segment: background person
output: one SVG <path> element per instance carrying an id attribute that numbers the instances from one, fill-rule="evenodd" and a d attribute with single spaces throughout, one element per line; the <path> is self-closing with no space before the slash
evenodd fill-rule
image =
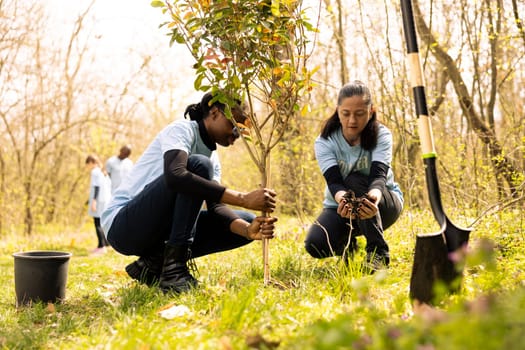
<path id="1" fill-rule="evenodd" d="M 248 209 L 272 212 L 275 207 L 275 191 L 263 188 L 246 193 L 235 191 L 220 185 L 220 164 L 216 150 L 216 144 L 226 147 L 232 145 L 239 136 L 239 132 L 225 115 L 225 108 L 231 108 L 234 119 L 242 123 L 246 118 L 240 105 L 226 106 L 216 101 L 212 102 L 213 96 L 207 92 L 199 103 L 189 105 L 184 114 L 191 120 L 176 120 L 164 128 L 154 139 L 137 161 L 130 173 L 115 192 L 108 208 L 103 214 L 102 221 L 108 239 L 115 250 L 126 255 L 138 255 L 139 259 L 125 267 L 130 277 L 150 285 L 157 283 L 163 291 L 184 292 L 198 285 L 188 268 L 188 259 L 235 248 L 266 237 L 272 238 L 276 219 L 271 217 L 258 217 L 245 211 L 234 211 L 224 204 L 230 204 Z M 200 210 L 205 199 L 207 210 Z"/>
<path id="2" fill-rule="evenodd" d="M 114 193 L 116 189 L 120 184 L 122 180 L 132 168 L 133 164 L 132 160 L 129 157 L 131 153 L 131 146 L 125 145 L 120 148 L 119 154 L 111 157 L 107 160 L 105 168 L 111 180 L 111 193 Z"/>
<path id="3" fill-rule="evenodd" d="M 97 247 L 90 253 L 95 254 L 101 254 L 106 252 L 106 248 L 109 244 L 106 239 L 105 235 L 101 226 L 100 218 L 110 199 L 110 180 L 103 170 L 101 165 L 102 163 L 96 155 L 91 154 L 86 157 L 85 164 L 90 173 L 90 186 L 88 204 L 88 215 L 93 217 L 96 234 L 98 242 Z"/>
<path id="4" fill-rule="evenodd" d="M 326 182 L 325 194 L 322 211 L 315 224 L 310 227 L 305 240 L 305 248 L 310 255 L 316 258 L 323 258 L 335 255 L 352 256 L 357 247 L 356 235 L 358 230 L 366 239 L 366 260 L 365 265 L 371 272 L 388 266 L 390 261 L 389 247 L 384 238 L 384 230 L 392 225 L 399 217 L 403 207 L 403 196 L 398 184 L 394 182 L 394 174 L 390 167 L 392 159 L 392 136 L 389 129 L 378 122 L 369 88 L 361 81 L 355 81 L 342 87 L 339 93 L 335 112 L 327 119 L 315 143 L 315 155 Z M 351 206 L 343 197 L 349 188 L 358 196 L 367 196 L 359 206 L 356 213 L 352 214 Z M 350 235 L 350 224 L 357 229 Z"/>

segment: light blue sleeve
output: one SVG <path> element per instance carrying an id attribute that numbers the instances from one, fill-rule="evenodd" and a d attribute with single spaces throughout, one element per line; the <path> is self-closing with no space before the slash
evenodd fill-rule
<path id="1" fill-rule="evenodd" d="M 171 124 L 163 130 L 161 132 L 159 136 L 160 145 L 162 154 L 163 154 L 170 150 L 180 150 L 185 151 L 188 155 L 192 155 L 192 146 L 195 142 L 195 133 L 196 129 L 192 127 L 191 122 L 183 120 L 175 122 Z"/>
<path id="2" fill-rule="evenodd" d="M 329 140 L 327 140 L 319 136 L 315 141 L 314 146 L 315 155 L 319 166 L 323 174 L 330 168 L 338 165 L 336 154 Z"/>
<path id="3" fill-rule="evenodd" d="M 371 161 L 377 161 L 385 164 L 390 166 L 392 161 L 393 145 L 393 138 L 391 133 L 389 129 L 382 125 L 381 124 L 379 129 L 377 146 L 375 148 L 371 153 Z"/>
<path id="4" fill-rule="evenodd" d="M 99 167 L 92 169 L 91 173 L 90 190 L 88 206 L 88 214 L 93 217 L 100 217 L 101 214 L 106 204 L 106 199 L 104 195 L 105 185 L 106 185 L 105 180 L 105 176 L 100 169 Z M 95 187 L 99 187 L 97 202 L 97 209 L 94 213 L 91 209 L 91 205 L 93 201 L 94 197 L 94 192 Z"/>
<path id="5" fill-rule="evenodd" d="M 100 169 L 98 168 L 94 168 L 91 172 L 91 186 L 94 187 L 102 187 L 104 184 L 104 175 Z"/>

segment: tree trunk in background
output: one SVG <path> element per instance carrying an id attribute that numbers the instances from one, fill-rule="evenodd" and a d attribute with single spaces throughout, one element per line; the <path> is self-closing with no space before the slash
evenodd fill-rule
<path id="1" fill-rule="evenodd" d="M 4 194 L 6 193 L 5 188 L 5 174 L 6 176 L 5 162 L 3 154 L 3 151 L 0 147 L 0 208 L 5 208 L 4 200 Z M 3 232 L 3 228 L 4 218 L 5 213 L 4 210 L 0 210 L 0 234 Z"/>
<path id="2" fill-rule="evenodd" d="M 332 36 L 335 42 L 337 58 L 338 66 L 339 85 L 334 83 L 335 86 L 343 86 L 349 81 L 349 75 L 347 63 L 348 57 L 346 49 L 346 38 L 344 22 L 343 20 L 344 16 L 344 10 L 346 7 L 342 4 L 341 0 L 335 0 L 335 4 L 332 4 L 331 0 L 324 0 L 325 8 L 329 15 L 330 19 L 328 24 L 331 26 Z"/>
<path id="3" fill-rule="evenodd" d="M 523 45 L 525 49 L 525 28 L 523 25 L 523 21 L 520 17 L 518 10 L 517 0 L 512 0 L 512 6 L 514 18 L 514 22 L 516 25 L 518 29 L 518 31 L 523 41 Z"/>
<path id="4" fill-rule="evenodd" d="M 285 214 L 295 216 L 301 219 L 306 215 L 314 215 L 317 207 L 319 189 L 314 180 L 318 178 L 319 169 L 313 155 L 313 142 L 314 138 L 310 136 L 309 129 L 313 129 L 310 121 L 305 120 L 298 117 L 294 117 L 289 121 L 288 130 L 283 136 L 282 142 L 277 153 L 280 165 L 279 179 L 280 183 L 279 197 L 282 204 L 280 211 Z"/>

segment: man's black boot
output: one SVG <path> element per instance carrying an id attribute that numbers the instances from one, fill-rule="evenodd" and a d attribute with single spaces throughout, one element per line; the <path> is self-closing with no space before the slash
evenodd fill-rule
<path id="1" fill-rule="evenodd" d="M 136 280 L 149 286 L 152 286 L 158 283 L 160 278 L 163 262 L 163 255 L 164 254 L 160 253 L 154 256 L 142 256 L 137 260 L 127 265 L 125 269 L 128 275 L 132 278 Z"/>
<path id="2" fill-rule="evenodd" d="M 188 291 L 197 286 L 198 282 L 190 273 L 187 263 L 191 256 L 191 251 L 188 245 L 171 245 L 167 243 L 164 252 L 164 261 L 160 278 L 159 287 L 165 292 L 174 291 L 172 292 L 180 293 Z"/>

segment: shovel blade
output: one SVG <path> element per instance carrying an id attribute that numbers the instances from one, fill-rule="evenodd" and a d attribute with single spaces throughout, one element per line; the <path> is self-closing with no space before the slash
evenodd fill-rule
<path id="1" fill-rule="evenodd" d="M 470 230 L 458 228 L 450 223 L 447 218 L 448 225 L 440 231 L 435 233 L 419 235 L 416 238 L 416 242 L 413 267 L 410 283 L 410 298 L 415 301 L 428 304 L 433 304 L 437 302 L 437 297 L 436 290 L 440 285 L 448 292 L 456 292 L 460 289 L 463 273 L 463 266 L 462 259 L 465 248 L 468 242 Z"/>
<path id="2" fill-rule="evenodd" d="M 444 231 L 444 234 L 446 241 L 447 248 L 449 252 L 455 252 L 459 249 L 464 248 L 468 243 L 470 232 L 473 230 L 469 228 L 461 228 L 456 226 L 445 216 L 446 222 L 446 227 Z"/>

